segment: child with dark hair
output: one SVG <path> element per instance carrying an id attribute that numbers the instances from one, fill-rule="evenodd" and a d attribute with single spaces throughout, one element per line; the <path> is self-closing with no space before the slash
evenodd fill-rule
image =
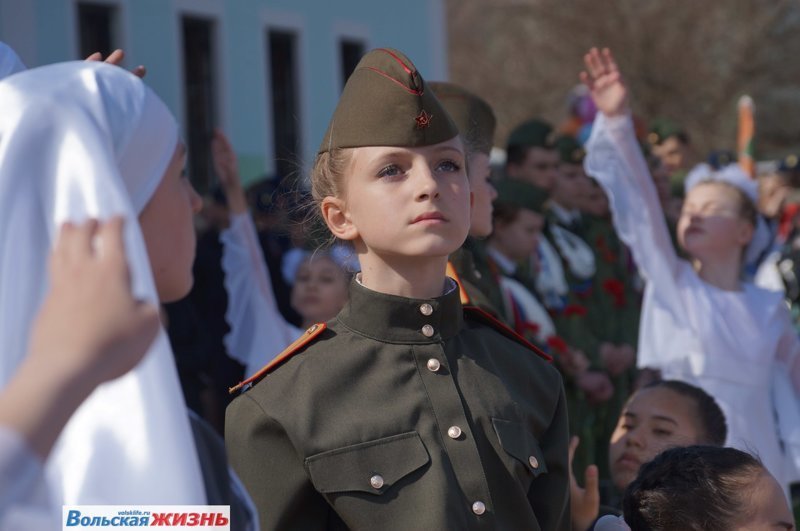
<path id="1" fill-rule="evenodd" d="M 617 492 L 623 492 L 634 479 L 643 465 L 668 448 L 702 444 L 714 446 L 723 446 L 727 435 L 727 424 L 723 413 L 713 397 L 698 387 L 679 381 L 665 380 L 651 383 L 633 394 L 626 403 L 611 437 L 609 448 L 609 465 L 612 482 Z M 588 467 L 585 476 L 585 488 L 579 487 L 573 475 L 571 483 L 573 531 L 584 531 L 591 528 L 598 515 L 617 513 L 618 500 L 605 499 L 606 506 L 601 507 L 597 468 L 593 465 Z M 574 437 L 570 449 L 572 454 L 578 442 Z"/>
<path id="2" fill-rule="evenodd" d="M 621 528 L 636 531 L 684 530 L 689 531 L 718 531 L 768 529 L 794 530 L 793 519 L 780 485 L 759 460 L 747 453 L 736 449 L 711 446 L 691 446 L 667 450 L 641 468 L 639 475 L 628 487 L 623 501 L 625 525 Z M 604 529 L 614 529 L 604 522 L 597 527 Z"/>

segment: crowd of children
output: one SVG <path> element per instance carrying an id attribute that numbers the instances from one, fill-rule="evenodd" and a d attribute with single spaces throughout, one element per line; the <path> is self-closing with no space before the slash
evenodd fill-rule
<path id="1" fill-rule="evenodd" d="M 687 137 L 678 131 L 655 131 L 651 153 L 643 150 L 632 123 L 627 86 L 609 50 L 589 50 L 580 77 L 597 115 L 588 136 L 532 118 L 512 130 L 502 167 L 489 166 L 497 121 L 488 102 L 454 83 L 428 82 L 404 53 L 385 47 L 366 53 L 348 81 L 318 150 L 307 193 L 299 182 L 282 190 L 243 189 L 232 145 L 217 130 L 211 152 L 220 186 L 217 200 L 204 206 L 182 170 L 186 153 L 172 114 L 137 75 L 98 61 L 64 63 L 13 74 L 0 84 L 0 264 L 0 379 L 0 529 L 45 529 L 57 524 L 62 504 L 230 504 L 232 529 L 747 529 L 793 529 L 788 492 L 800 473 L 800 364 L 797 212 L 798 160 L 789 156 L 754 182 L 734 166 L 697 165 L 681 185 L 669 184 L 688 169 Z M 192 220 L 202 210 L 208 224 L 210 276 L 197 276 Z M 23 69 L 10 51 L 0 49 L 0 65 Z M 158 302 L 169 304 L 158 328 L 155 309 Z M 37 380 L 47 392 L 30 393 Z"/>

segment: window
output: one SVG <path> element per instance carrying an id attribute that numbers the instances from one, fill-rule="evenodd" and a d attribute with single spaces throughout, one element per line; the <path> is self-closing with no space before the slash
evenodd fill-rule
<path id="1" fill-rule="evenodd" d="M 363 42 L 352 39 L 342 39 L 340 43 L 340 50 L 342 73 L 342 87 L 344 87 L 349 77 L 352 73 L 365 52 L 365 47 Z"/>
<path id="2" fill-rule="evenodd" d="M 105 57 L 118 47 L 117 38 L 117 9 L 113 6 L 82 2 L 77 5 L 79 45 L 80 58 L 84 58 L 99 50 Z"/>
<path id="3" fill-rule="evenodd" d="M 300 139 L 299 92 L 297 69 L 297 35 L 291 32 L 272 30 L 268 32 L 268 50 L 270 79 L 271 85 L 274 149 L 277 173 L 281 178 L 294 174 L 299 166 L 297 159 Z"/>
<path id="4" fill-rule="evenodd" d="M 186 138 L 188 151 L 187 170 L 192 182 L 200 193 L 207 193 L 214 180 L 214 176 L 210 145 L 213 132 L 216 122 L 216 98 L 215 81 L 216 77 L 214 57 L 214 21 L 206 19 L 193 17 L 183 17 L 182 22 L 184 65 L 184 81 L 186 132 Z"/>

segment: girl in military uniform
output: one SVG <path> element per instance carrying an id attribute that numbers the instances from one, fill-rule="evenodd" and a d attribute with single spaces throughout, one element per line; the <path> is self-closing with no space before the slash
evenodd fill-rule
<path id="1" fill-rule="evenodd" d="M 456 283 L 444 275 L 448 256 L 462 244 L 469 230 L 470 199 L 463 146 L 455 126 L 410 61 L 400 52 L 381 48 L 366 54 L 349 80 L 321 145 L 312 175 L 312 191 L 324 221 L 335 237 L 352 243 L 362 269 L 350 287 L 349 300 L 335 320 L 312 326 L 297 342 L 242 385 L 248 390 L 234 400 L 227 412 L 226 431 L 229 458 L 258 505 L 263 529 L 568 529 L 567 417 L 560 374 L 529 344 L 476 308 L 462 307 Z"/>

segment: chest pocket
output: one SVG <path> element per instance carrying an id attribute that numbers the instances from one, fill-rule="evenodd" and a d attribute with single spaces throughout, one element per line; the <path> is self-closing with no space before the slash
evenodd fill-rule
<path id="1" fill-rule="evenodd" d="M 317 491 L 323 494 L 357 492 L 381 495 L 388 491 L 399 481 L 427 464 L 430 460 L 428 453 L 418 433 L 414 431 L 324 452 L 307 458 L 305 462 L 312 482 Z"/>
<path id="2" fill-rule="evenodd" d="M 522 423 L 495 418 L 492 419 L 493 426 L 502 448 L 512 459 L 511 471 L 516 475 L 526 489 L 530 486 L 532 480 L 547 472 L 544 456 L 538 442 Z"/>

